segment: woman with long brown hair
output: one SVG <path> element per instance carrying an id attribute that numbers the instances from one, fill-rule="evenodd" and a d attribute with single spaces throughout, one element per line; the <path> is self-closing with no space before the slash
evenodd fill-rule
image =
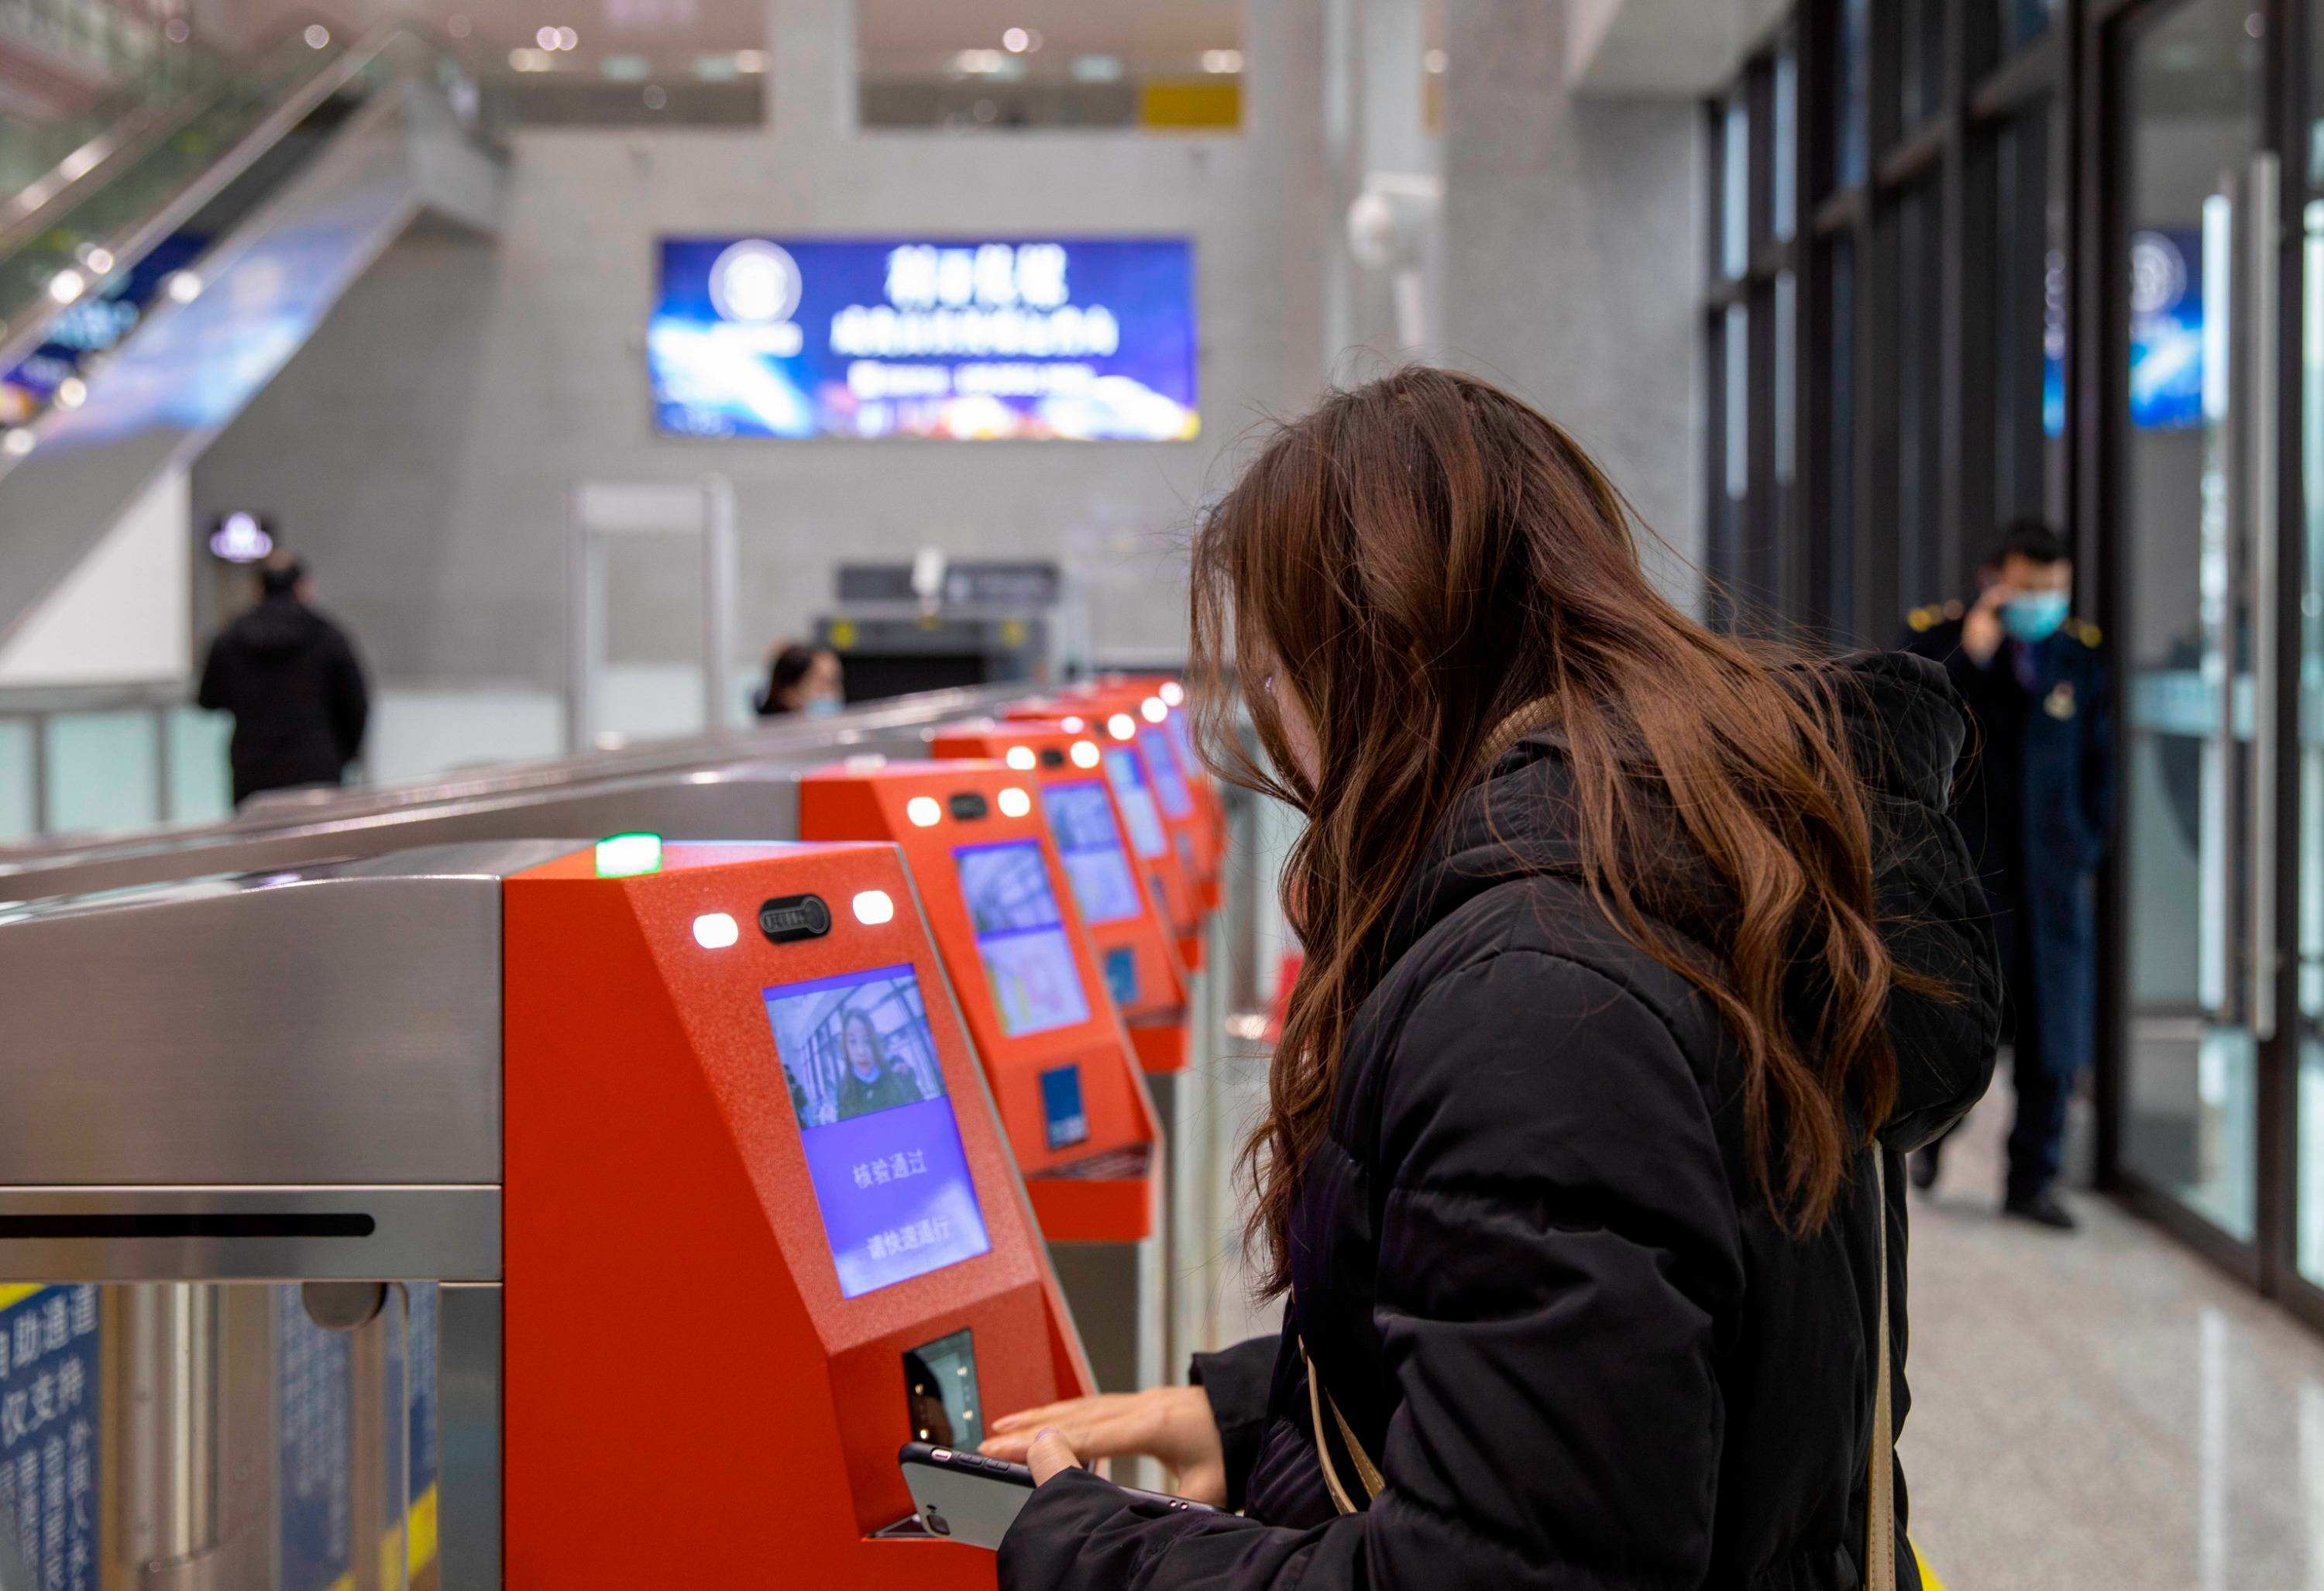
<path id="1" fill-rule="evenodd" d="M 1194 677 L 1236 679 L 1266 761 L 1240 758 L 1219 700 L 1204 704 L 1205 739 L 1222 772 L 1294 805 L 1306 818 L 1281 887 L 1305 950 L 1248 1162 L 1257 1197 L 1250 1232 L 1267 1289 L 1286 1298 L 1283 1336 L 1197 1359 L 1199 1385 L 1059 1404 L 996 1422 L 988 1451 L 1028 1455 L 1041 1483 L 1001 1550 L 1002 1586 L 1749 1586 L 1760 1591 L 1916 1585 L 1889 1448 L 1904 1403 L 1903 1207 L 1897 1158 L 1960 1116 L 1991 1070 L 1999 992 L 1972 869 L 1944 808 L 1964 722 L 1940 670 L 1901 656 L 1812 662 L 1705 629 L 1662 597 L 1642 569 L 1624 502 L 1570 437 L 1526 405 L 1474 379 L 1416 369 L 1336 398 L 1276 437 L 1202 526 L 1193 557 Z M 1243 1515 L 1164 1513 L 1076 1467 L 1078 1458 L 1132 1451 L 1163 1458 L 1183 1487 Z"/>

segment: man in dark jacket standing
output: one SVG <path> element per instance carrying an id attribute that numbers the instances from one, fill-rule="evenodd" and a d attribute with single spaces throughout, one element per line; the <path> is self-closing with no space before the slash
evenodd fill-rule
<path id="1" fill-rule="evenodd" d="M 311 605 L 312 581 L 300 561 L 278 552 L 258 570 L 260 599 L 216 638 L 209 649 L 197 699 L 201 708 L 231 713 L 235 719 L 230 750 L 234 802 L 238 805 L 262 791 L 339 783 L 362 746 L 370 705 L 363 671 L 346 633 Z"/>
<path id="2" fill-rule="evenodd" d="M 2067 1108 L 2076 1077 L 2091 1059 L 2096 1000 L 2096 945 L 2092 877 L 2107 844 L 2113 820 L 2113 739 L 2109 683 L 2097 629 L 2069 617 L 2072 569 L 2063 538 L 2035 520 L 2007 528 L 2001 546 L 1980 570 L 1981 593 L 1973 607 L 1923 608 L 1912 614 L 1904 648 L 1941 663 L 1974 722 L 1978 737 L 1955 786 L 1957 822 L 1979 868 L 2007 979 L 2014 1046 L 2015 1124 L 2009 1140 L 2004 1211 L 2063 1231 L 2075 1224 L 2052 1188 L 2061 1166 Z M 1933 1144 L 1915 1159 L 1913 1180 L 1924 1190 L 1935 1182 L 1939 1146 Z"/>

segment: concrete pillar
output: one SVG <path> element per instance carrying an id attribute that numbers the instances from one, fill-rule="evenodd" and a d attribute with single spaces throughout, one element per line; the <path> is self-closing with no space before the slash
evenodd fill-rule
<path id="1" fill-rule="evenodd" d="M 1609 472 L 1647 524 L 1686 561 L 1701 558 L 1703 442 L 1699 331 L 1702 283 L 1702 142 L 1697 105 L 1688 97 L 1583 97 L 1566 86 L 1568 5 L 1540 0 L 1450 0 L 1443 136 L 1446 359 L 1526 396 L 1571 431 Z M 1693 606 L 1701 593 L 1693 570 L 1648 556 L 1672 593 Z"/>

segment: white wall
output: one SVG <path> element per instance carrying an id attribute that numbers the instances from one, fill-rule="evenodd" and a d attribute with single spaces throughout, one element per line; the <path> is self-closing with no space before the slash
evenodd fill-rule
<path id="1" fill-rule="evenodd" d="M 109 685 L 176 679 L 189 669 L 190 647 L 190 533 L 188 476 L 174 469 L 160 477 L 0 648 L 0 686 Z"/>
<path id="2" fill-rule="evenodd" d="M 1698 106 L 1683 97 L 1588 97 L 1564 87 L 1569 8 L 1538 0 L 1463 0 L 1452 7 L 1444 123 L 1446 314 L 1449 360 L 1514 388 L 1565 427 L 1606 469 L 1647 524 L 1683 559 L 1700 563 L 1702 550 L 1701 342 L 1702 153 Z M 1700 589 L 1692 570 L 1667 561 L 1657 566 L 1670 589 L 1692 604 Z"/>

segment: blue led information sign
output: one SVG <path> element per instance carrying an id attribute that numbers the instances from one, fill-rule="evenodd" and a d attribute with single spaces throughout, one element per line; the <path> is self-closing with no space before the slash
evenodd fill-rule
<path id="1" fill-rule="evenodd" d="M 648 361 L 658 428 L 666 434 L 705 437 L 915 437 L 975 439 L 1180 440 L 1197 435 L 1193 249 L 1187 239 L 817 239 L 753 237 L 669 237 L 660 242 L 659 297 L 648 334 Z"/>

